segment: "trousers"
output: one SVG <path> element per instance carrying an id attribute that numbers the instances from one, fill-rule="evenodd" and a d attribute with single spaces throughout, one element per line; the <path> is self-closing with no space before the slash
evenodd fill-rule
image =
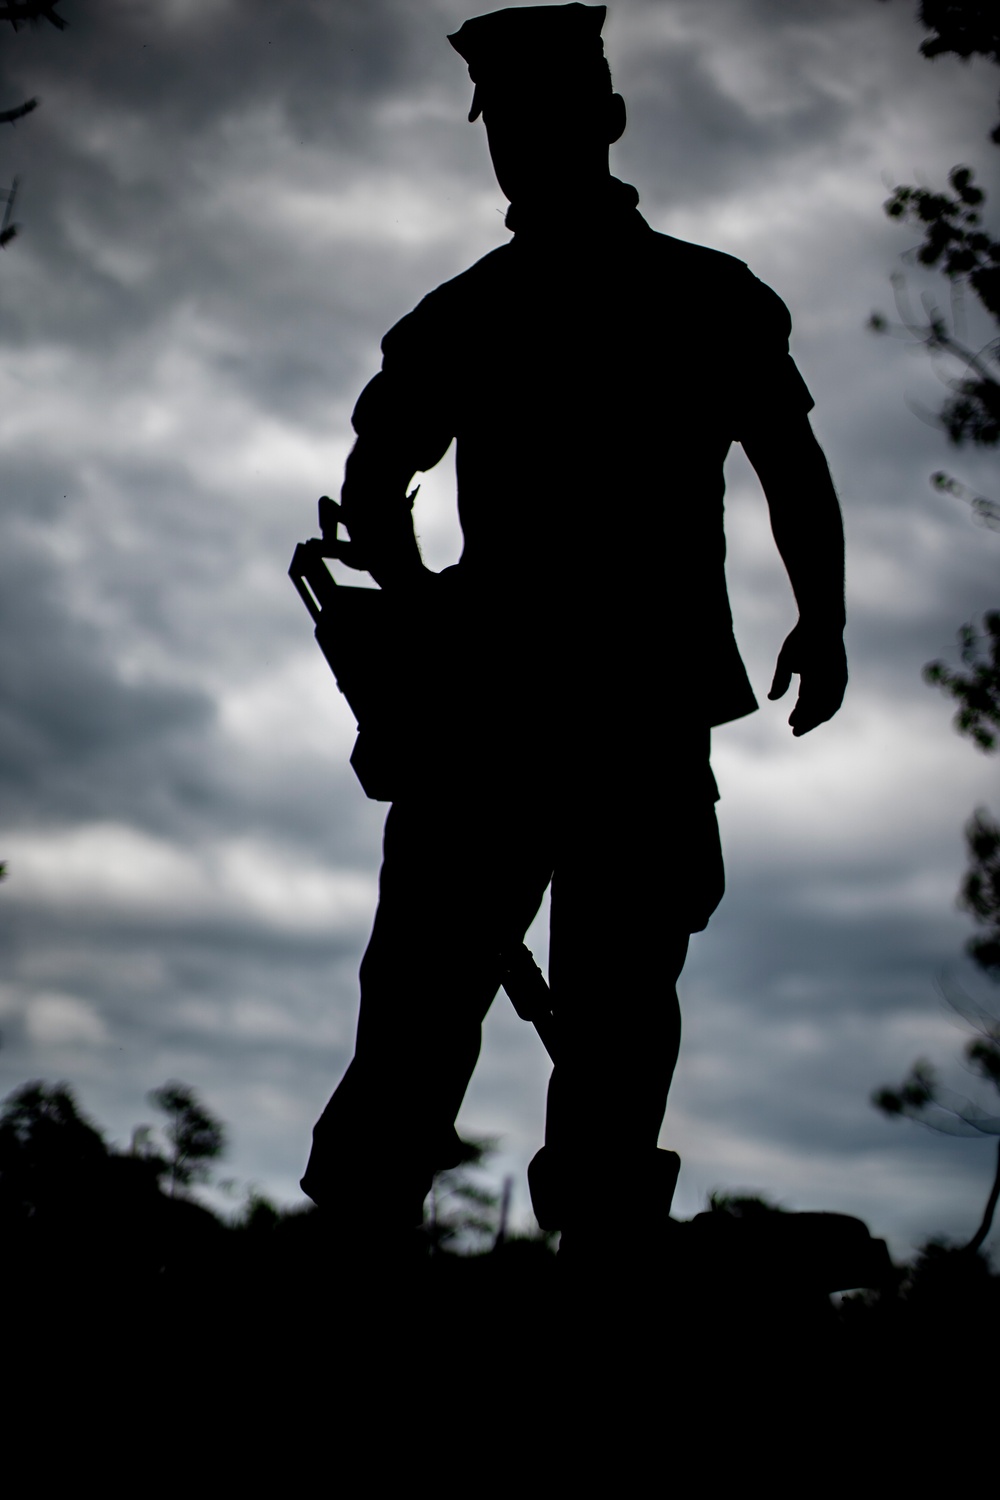
<path id="1" fill-rule="evenodd" d="M 455 1121 L 479 1055 L 482 1022 L 499 989 L 502 954 L 522 941 L 551 881 L 549 989 L 560 1033 L 560 1055 L 548 1088 L 545 1149 L 559 1159 L 627 1161 L 655 1150 L 681 1038 L 676 987 L 691 933 L 703 929 L 723 894 L 724 875 L 705 733 L 660 756 L 656 780 L 630 788 L 621 768 L 585 764 L 574 774 L 496 777 L 488 788 L 451 780 L 429 795 L 403 797 L 392 804 L 386 820 L 376 917 L 360 972 L 360 1008 L 354 1059 L 315 1127 L 303 1189 L 324 1207 L 338 1203 L 373 1217 L 417 1222 L 435 1171 L 457 1164 Z"/>

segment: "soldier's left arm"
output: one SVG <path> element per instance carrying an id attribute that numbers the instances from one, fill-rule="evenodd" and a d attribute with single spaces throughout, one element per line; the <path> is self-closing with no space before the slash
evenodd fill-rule
<path id="1" fill-rule="evenodd" d="M 798 698 L 788 721 L 795 736 L 800 736 L 833 717 L 842 704 L 847 682 L 847 667 L 843 639 L 845 619 L 844 590 L 844 534 L 839 504 L 825 458 L 805 413 L 792 411 L 743 435 L 741 442 L 761 482 L 769 507 L 772 531 L 798 603 L 799 621 L 781 646 L 768 698 L 780 699 L 788 689 L 793 673 L 799 676 Z"/>
<path id="2" fill-rule="evenodd" d="M 449 321 L 440 311 L 440 294 L 431 294 L 388 332 L 382 341 L 383 367 L 362 391 L 351 418 L 358 439 L 347 460 L 341 498 L 341 517 L 351 537 L 348 543 L 338 543 L 338 556 L 350 566 L 368 571 L 382 587 L 397 591 L 417 588 L 434 575 L 424 566 L 414 530 L 410 484 L 415 474 L 433 468 L 447 452 L 455 432 L 447 391 L 452 383 L 448 377 Z"/>

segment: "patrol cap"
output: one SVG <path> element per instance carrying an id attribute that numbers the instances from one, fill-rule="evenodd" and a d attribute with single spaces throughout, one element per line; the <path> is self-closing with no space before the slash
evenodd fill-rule
<path id="1" fill-rule="evenodd" d="M 499 85 L 509 89 L 542 76 L 579 73 L 605 61 L 601 32 L 606 16 L 606 5 L 571 4 L 511 8 L 470 19 L 447 38 L 467 63 L 475 88 L 468 121 L 477 119 L 482 110 L 482 87 Z"/>

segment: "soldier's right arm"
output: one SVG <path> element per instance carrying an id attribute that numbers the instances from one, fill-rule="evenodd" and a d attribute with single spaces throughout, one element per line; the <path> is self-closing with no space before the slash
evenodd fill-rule
<path id="1" fill-rule="evenodd" d="M 441 339 L 427 336 L 426 302 L 389 331 L 382 343 L 383 369 L 362 391 L 351 419 L 358 439 L 347 461 L 341 498 L 342 518 L 350 536 L 350 548 L 341 550 L 346 563 L 368 571 L 383 588 L 397 589 L 419 586 L 429 574 L 423 563 L 413 527 L 412 502 L 408 492 L 414 474 L 434 468 L 447 450 L 454 434 L 445 387 L 435 356 L 441 348 Z"/>
<path id="2" fill-rule="evenodd" d="M 742 337 L 746 352 L 735 388 L 736 434 L 760 479 L 769 506 L 773 533 L 799 608 L 799 620 L 780 649 L 769 699 L 782 698 L 795 674 L 800 678 L 797 700 L 788 722 L 797 737 L 832 718 L 842 703 L 848 678 L 844 644 L 844 538 L 840 509 L 827 464 L 808 420 L 813 400 L 789 354 L 790 313 L 776 293 L 748 273 L 742 285 Z"/>

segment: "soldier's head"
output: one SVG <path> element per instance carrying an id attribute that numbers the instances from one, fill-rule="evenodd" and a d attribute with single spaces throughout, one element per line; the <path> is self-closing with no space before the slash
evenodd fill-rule
<path id="1" fill-rule="evenodd" d="M 493 166 L 503 193 L 511 201 L 529 199 L 592 182 L 608 173 L 608 147 L 622 135 L 626 121 L 624 100 L 614 93 L 600 35 L 607 7 L 575 3 L 558 6 L 520 7 L 470 19 L 448 40 L 466 60 L 475 86 L 469 121 L 483 115 Z"/>

